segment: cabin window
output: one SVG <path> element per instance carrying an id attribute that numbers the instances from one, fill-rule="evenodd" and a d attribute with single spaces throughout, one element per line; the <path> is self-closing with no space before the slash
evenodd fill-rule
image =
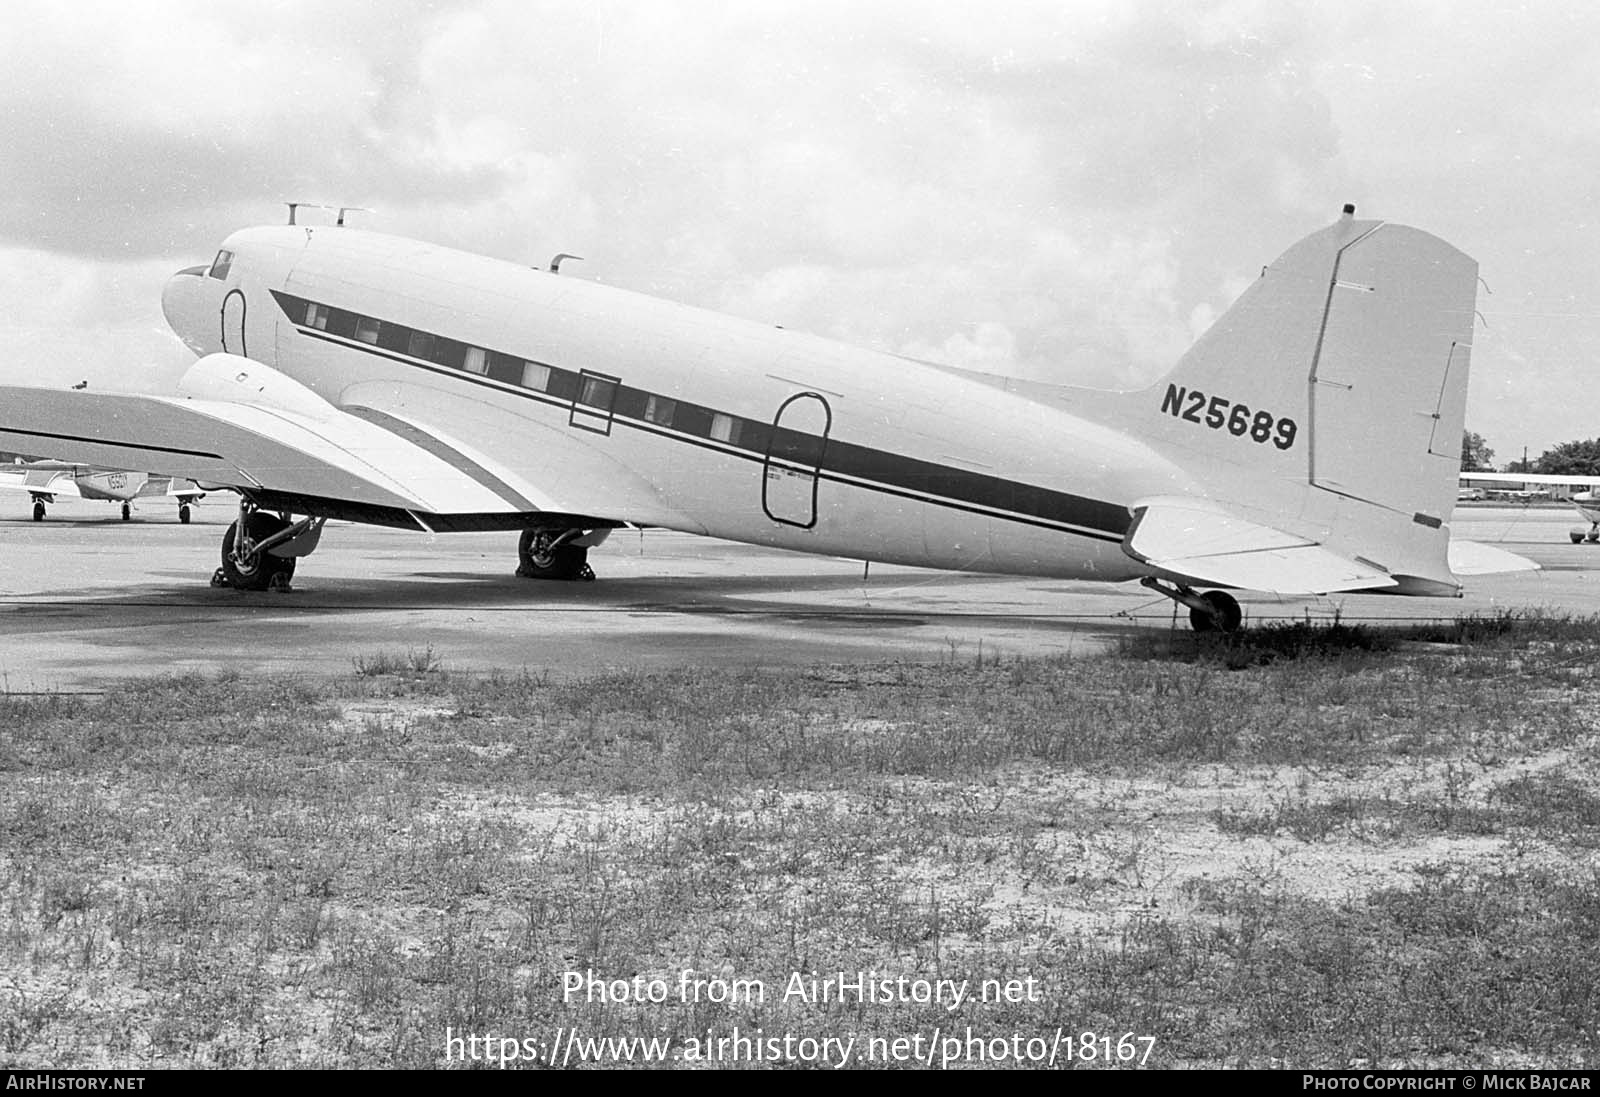
<path id="1" fill-rule="evenodd" d="M 210 277 L 222 280 L 227 277 L 235 254 L 228 250 L 219 250 L 210 270 Z"/>
<path id="2" fill-rule="evenodd" d="M 576 383 L 576 392 L 569 421 L 572 426 L 603 434 L 610 434 L 614 406 L 620 387 L 620 379 L 585 371 L 573 379 Z"/>
<path id="3" fill-rule="evenodd" d="M 431 359 L 435 340 L 432 334 L 420 331 L 413 331 L 406 352 L 413 357 L 424 359 Z"/>
<path id="4" fill-rule="evenodd" d="M 355 332 L 355 337 L 358 341 L 375 346 L 378 342 L 381 324 L 378 320 L 365 317 L 358 317 Z"/>
<path id="5" fill-rule="evenodd" d="M 468 372 L 479 374 L 487 374 L 487 358 L 486 351 L 482 348 L 474 346 L 467 346 L 463 361 L 463 368 Z"/>
<path id="6" fill-rule="evenodd" d="M 580 402 L 595 407 L 609 409 L 613 403 L 617 386 L 614 381 L 597 377 L 587 376 L 583 378 L 580 398 Z"/>
<path id="7" fill-rule="evenodd" d="M 732 444 L 738 444 L 741 424 L 740 420 L 728 415 L 716 412 L 713 416 L 710 431 L 710 438 Z"/>
<path id="8" fill-rule="evenodd" d="M 306 326 L 320 330 L 326 330 L 328 323 L 330 310 L 327 306 L 308 301 L 305 321 Z"/>
<path id="9" fill-rule="evenodd" d="M 676 406 L 675 401 L 667 398 L 651 395 L 647 400 L 644 414 L 645 420 L 662 425 L 671 425 L 673 415 Z"/>
<path id="10" fill-rule="evenodd" d="M 523 374 L 523 364 L 522 360 L 500 352 L 488 351 L 486 355 L 486 373 L 490 378 L 509 384 L 520 384 Z"/>
<path id="11" fill-rule="evenodd" d="M 543 392 L 548 388 L 550 377 L 550 367 L 534 362 L 524 362 L 520 382 L 525 387 Z"/>

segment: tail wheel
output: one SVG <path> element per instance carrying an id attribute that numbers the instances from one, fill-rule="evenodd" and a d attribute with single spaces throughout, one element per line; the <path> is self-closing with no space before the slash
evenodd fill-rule
<path id="1" fill-rule="evenodd" d="M 529 529 L 523 531 L 518 545 L 519 565 L 516 573 L 519 577 L 552 580 L 592 580 L 595 576 L 587 564 L 587 548 L 559 542 L 567 531 L 547 529 Z"/>
<path id="2" fill-rule="evenodd" d="M 274 556 L 269 552 L 259 551 L 244 559 L 235 558 L 234 550 L 238 527 L 237 520 L 226 530 L 222 544 L 222 574 L 228 586 L 243 590 L 267 590 L 276 583 L 281 586 L 287 584 L 295 569 L 296 558 Z M 248 515 L 246 528 L 251 542 L 255 543 L 282 531 L 290 525 L 288 521 L 272 513 L 257 511 Z"/>
<path id="3" fill-rule="evenodd" d="M 1222 591 L 1208 591 L 1200 596 L 1208 605 L 1208 609 L 1190 608 L 1191 627 L 1198 632 L 1216 631 L 1231 633 L 1238 630 L 1242 622 L 1242 611 L 1237 601 L 1230 595 Z"/>

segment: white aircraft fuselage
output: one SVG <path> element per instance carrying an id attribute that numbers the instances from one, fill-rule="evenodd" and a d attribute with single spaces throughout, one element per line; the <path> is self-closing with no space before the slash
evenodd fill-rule
<path id="1" fill-rule="evenodd" d="M 1110 393 L 986 375 L 863 349 L 447 248 L 335 226 L 256 227 L 230 235 L 212 263 L 179 272 L 163 292 L 163 313 L 198 359 L 172 395 L 0 388 L 0 446 L 42 450 L 104 468 L 136 468 L 238 491 L 241 516 L 225 536 L 215 584 L 250 590 L 282 588 L 332 517 L 431 531 L 520 530 L 518 575 L 544 579 L 592 579 L 586 553 L 619 526 L 661 527 L 804 552 L 953 570 L 1142 583 L 1189 608 L 1196 628 L 1237 628 L 1242 614 L 1228 587 L 1294 595 L 1352 591 L 1451 596 L 1460 591 L 1447 522 L 1455 501 L 1477 281 L 1477 263 L 1444 241 L 1403 225 L 1356 219 L 1350 206 L 1342 218 L 1296 243 L 1271 264 L 1159 383 L 1136 393 Z M 1454 555 L 1466 573 L 1532 566 L 1482 549 Z"/>
<path id="2" fill-rule="evenodd" d="M 331 403 L 432 443 L 458 465 L 464 457 L 489 489 L 534 511 L 552 483 L 569 482 L 580 499 L 589 480 L 628 481 L 630 495 L 658 503 L 654 525 L 785 549 L 938 568 L 1115 581 L 1152 572 L 1122 550 L 1135 499 L 1200 490 L 1183 468 L 1136 437 L 952 370 L 433 245 L 343 228 L 284 226 L 241 230 L 222 244 L 228 261 L 175 276 L 162 301 L 171 326 L 194 352 L 243 354 L 297 380 Z"/>

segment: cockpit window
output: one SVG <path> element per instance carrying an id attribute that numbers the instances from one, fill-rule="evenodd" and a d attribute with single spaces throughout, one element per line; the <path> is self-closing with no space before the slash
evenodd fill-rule
<path id="1" fill-rule="evenodd" d="M 233 252 L 226 250 L 220 250 L 217 255 L 210 269 L 210 277 L 221 280 L 226 279 L 234 256 Z"/>

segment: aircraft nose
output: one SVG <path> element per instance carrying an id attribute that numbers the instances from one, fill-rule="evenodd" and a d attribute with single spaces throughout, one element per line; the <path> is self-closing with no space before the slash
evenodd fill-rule
<path id="1" fill-rule="evenodd" d="M 167 281 L 162 293 L 162 310 L 167 323 L 191 351 L 198 355 L 204 355 L 218 348 L 211 346 L 216 340 L 208 337 L 215 334 L 208 331 L 207 317 L 214 311 L 206 305 L 205 266 L 185 268 Z"/>

